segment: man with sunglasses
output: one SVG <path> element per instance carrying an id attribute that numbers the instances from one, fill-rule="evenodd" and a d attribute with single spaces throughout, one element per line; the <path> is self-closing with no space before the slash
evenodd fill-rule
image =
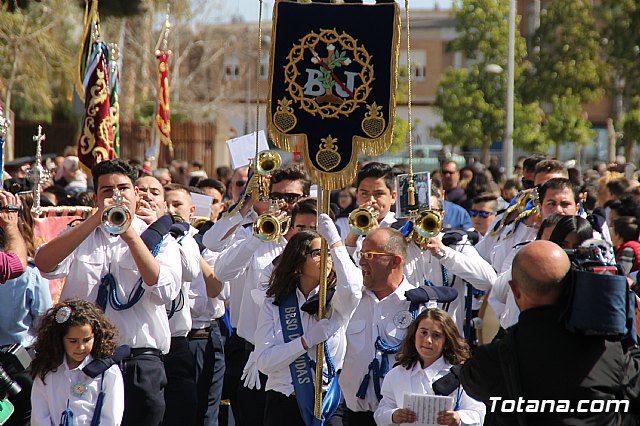
<path id="1" fill-rule="evenodd" d="M 237 425 L 260 425 L 263 419 L 266 376 L 255 374 L 253 369 L 257 368 L 254 350 L 254 334 L 260 309 L 252 295 L 252 291 L 258 288 L 262 272 L 282 251 L 287 242 L 285 238 L 272 242 L 262 242 L 253 236 L 252 223 L 245 220 L 241 226 L 234 228 L 233 237 L 222 237 L 231 244 L 222 251 L 216 261 L 214 268 L 215 276 L 222 282 L 228 281 L 230 288 L 230 300 L 229 304 L 231 325 L 237 331 L 228 340 L 225 347 L 227 371 L 226 381 L 229 387 L 229 394 L 234 417 Z M 290 212 L 297 200 L 308 195 L 310 188 L 310 182 L 304 172 L 296 166 L 290 166 L 276 171 L 271 175 L 269 198 L 268 202 L 246 200 L 259 215 L 269 210 L 271 200 L 276 201 L 280 210 Z M 207 248 L 212 241 L 211 237 L 223 218 L 205 234 L 203 240 Z M 228 218 L 240 223 L 239 219 Z M 254 380 L 244 380 L 253 376 Z"/>
<path id="2" fill-rule="evenodd" d="M 471 208 L 469 211 L 473 228 L 482 236 L 484 236 L 489 228 L 497 213 L 498 205 L 497 197 L 493 194 L 489 193 L 483 193 L 474 198 Z"/>
<path id="3" fill-rule="evenodd" d="M 367 425 L 376 426 L 373 414 L 379 403 L 382 380 L 386 372 L 386 367 L 391 368 L 395 362 L 393 351 L 386 350 L 382 352 L 376 347 L 393 347 L 401 342 L 412 319 L 411 305 L 405 296 L 405 292 L 416 288 L 404 276 L 404 264 L 407 253 L 407 243 L 403 235 L 395 229 L 380 227 L 370 232 L 364 240 L 358 258 L 363 277 L 363 285 L 361 299 L 350 321 L 346 331 L 347 349 L 339 381 L 348 410 L 348 425 L 353 426 Z M 372 372 L 369 367 L 374 363 L 375 358 L 379 367 Z M 419 305 L 415 313 L 425 308 Z"/>

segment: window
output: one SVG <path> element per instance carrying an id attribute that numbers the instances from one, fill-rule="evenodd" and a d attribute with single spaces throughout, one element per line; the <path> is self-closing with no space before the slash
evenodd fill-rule
<path id="1" fill-rule="evenodd" d="M 412 79 L 419 80 L 424 80 L 426 77 L 426 52 L 422 50 L 411 50 L 411 73 Z M 399 67 L 406 69 L 407 59 L 407 54 L 406 50 L 400 52 L 399 59 Z"/>
<path id="2" fill-rule="evenodd" d="M 262 80 L 267 80 L 269 72 L 269 55 L 267 54 L 263 54 L 260 61 L 259 68 L 259 79 Z"/>
<path id="3" fill-rule="evenodd" d="M 225 79 L 234 79 L 238 78 L 239 74 L 239 64 L 238 59 L 235 55 L 226 56 L 223 64 L 224 70 L 224 75 Z"/>

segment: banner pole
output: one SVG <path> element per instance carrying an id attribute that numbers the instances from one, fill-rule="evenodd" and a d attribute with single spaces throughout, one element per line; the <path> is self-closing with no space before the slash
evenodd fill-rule
<path id="1" fill-rule="evenodd" d="M 324 341 L 316 346 L 316 370 L 315 387 L 314 410 L 314 416 L 318 419 L 322 419 L 323 381 L 324 349 Z M 319 285 L 318 304 L 318 320 L 324 318 L 325 312 L 327 281 L 328 244 L 326 239 L 322 238 L 321 243 L 320 281 Z M 318 214 L 324 213 L 328 215 L 330 207 L 330 190 L 325 189 L 321 182 L 319 186 L 318 209 Z"/>

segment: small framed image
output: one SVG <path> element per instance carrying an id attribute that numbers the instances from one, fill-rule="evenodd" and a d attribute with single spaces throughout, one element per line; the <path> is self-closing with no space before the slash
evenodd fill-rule
<path id="1" fill-rule="evenodd" d="M 418 210 L 421 211 L 428 210 L 430 206 L 431 185 L 429 172 L 421 172 L 413 174 L 413 178 L 415 191 L 415 200 Z M 409 201 L 408 197 L 409 179 L 409 174 L 401 174 L 396 177 L 396 186 L 397 190 L 395 218 L 405 218 L 409 217 Z"/>

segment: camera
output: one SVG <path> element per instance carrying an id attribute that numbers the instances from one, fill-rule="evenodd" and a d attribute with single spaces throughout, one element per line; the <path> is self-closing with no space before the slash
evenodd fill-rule
<path id="1" fill-rule="evenodd" d="M 591 239 L 583 242 L 579 248 L 572 250 L 565 250 L 570 258 L 572 265 L 571 269 L 566 278 L 567 282 L 565 298 L 566 302 L 563 318 L 565 325 L 570 331 L 580 334 L 591 336 L 601 336 L 609 340 L 620 340 L 634 344 L 636 339 L 634 323 L 635 315 L 635 299 L 629 290 L 626 277 L 620 270 L 613 257 L 613 251 L 608 243 L 601 240 Z"/>
<path id="2" fill-rule="evenodd" d="M 31 363 L 31 357 L 25 348 L 18 344 L 5 345 L 0 347 L 0 402 L 10 396 L 16 395 L 21 391 L 21 387 L 11 378 L 10 374 L 14 374 L 19 373 L 27 369 Z"/>

